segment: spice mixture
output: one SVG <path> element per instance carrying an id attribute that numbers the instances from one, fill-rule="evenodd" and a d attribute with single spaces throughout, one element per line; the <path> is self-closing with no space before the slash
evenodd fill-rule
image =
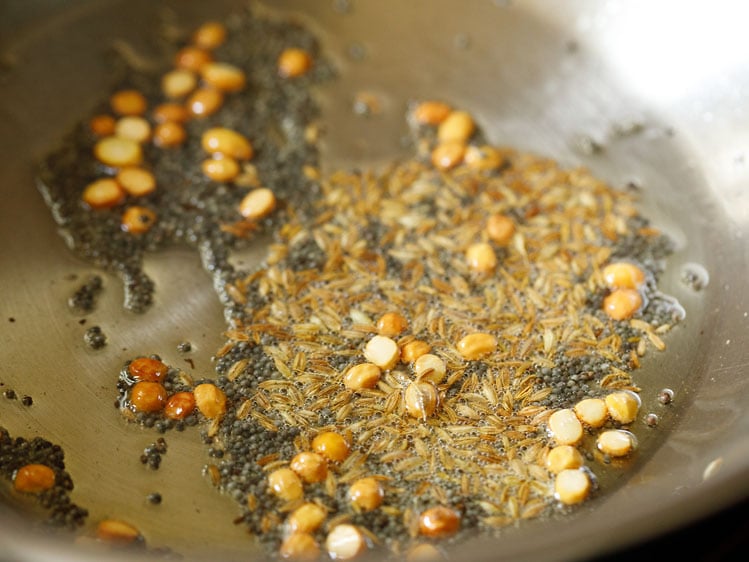
<path id="1" fill-rule="evenodd" d="M 406 110 L 414 141 L 413 156 L 376 171 L 339 171 L 323 177 L 319 170 L 314 85 L 334 76 L 313 36 L 297 24 L 239 13 L 224 22 L 206 22 L 176 47 L 173 61 L 156 74 L 129 69 L 107 102 L 44 163 L 40 188 L 74 253 L 123 277 L 127 310 L 144 311 L 159 292 L 142 268 L 143 253 L 180 242 L 198 249 L 225 311 L 227 343 L 216 353 L 216 376 L 192 377 L 154 356 L 135 357 L 122 366 L 118 382 L 120 411 L 127 420 L 164 432 L 198 426 L 212 460 L 205 469 L 216 487 L 236 500 L 241 523 L 274 555 L 291 560 L 352 559 L 370 552 L 423 560 L 445 557 L 444 547 L 478 533 L 499 534 L 504 526 L 565 510 L 601 492 L 596 474 L 602 466 L 623 470 L 637 451 L 637 430 L 653 423 L 641 417 L 633 373 L 649 348 L 666 349 L 662 336 L 681 318 L 679 305 L 658 291 L 658 282 L 671 242 L 638 213 L 635 194 L 614 189 L 584 169 L 564 169 L 551 159 L 489 144 L 468 111 L 438 100 L 417 100 Z M 232 251 L 252 243 L 260 231 L 271 236 L 265 260 L 250 271 L 237 271 L 229 262 Z M 112 520 L 100 523 L 96 536 L 103 540 L 135 541 L 142 531 Z M 74 296 L 75 308 L 87 310 L 102 284 L 95 278 Z M 142 462 L 156 470 L 166 449 L 163 439 L 143 451 Z"/>

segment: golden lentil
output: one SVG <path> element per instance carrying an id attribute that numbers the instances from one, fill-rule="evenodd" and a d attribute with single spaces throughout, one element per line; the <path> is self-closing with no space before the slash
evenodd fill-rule
<path id="1" fill-rule="evenodd" d="M 397 312 L 388 312 L 379 318 L 376 325 L 377 329 L 379 335 L 384 336 L 391 337 L 399 335 L 408 328 L 408 323 L 407 319 Z"/>
<path id="2" fill-rule="evenodd" d="M 278 69 L 280 76 L 287 78 L 292 78 L 302 76 L 308 72 L 312 65 L 312 59 L 308 52 L 302 49 L 296 48 L 286 48 L 280 55 L 278 61 Z"/>
<path id="3" fill-rule="evenodd" d="M 121 90 L 113 94 L 110 98 L 110 105 L 115 114 L 127 116 L 139 116 L 145 113 L 147 106 L 147 101 L 143 94 L 136 90 Z"/>
<path id="4" fill-rule="evenodd" d="M 109 115 L 95 115 L 89 122 L 89 128 L 93 134 L 99 137 L 113 136 L 115 128 L 115 119 Z"/>
<path id="5" fill-rule="evenodd" d="M 123 231 L 133 234 L 142 234 L 150 230 L 156 221 L 156 216 L 155 212 L 148 208 L 140 206 L 129 206 L 123 213 L 121 221 L 121 227 Z"/>
<path id="6" fill-rule="evenodd" d="M 117 182 L 127 194 L 136 197 L 141 197 L 153 192 L 156 188 L 156 180 L 154 176 L 150 171 L 137 167 L 126 167 L 119 169 L 115 178 Z"/>
<path id="7" fill-rule="evenodd" d="M 318 560 L 320 556 L 320 548 L 313 536 L 307 533 L 300 532 L 296 532 L 284 539 L 279 550 L 279 555 L 282 559 L 301 562 L 312 562 Z"/>
<path id="8" fill-rule="evenodd" d="M 551 415 L 548 420 L 549 429 L 555 441 L 560 445 L 575 445 L 583 438 L 583 427 L 573 410 L 565 408 L 558 410 Z"/>
<path id="9" fill-rule="evenodd" d="M 431 354 L 425 354 L 416 359 L 414 366 L 414 372 L 418 380 L 425 380 L 437 385 L 441 384 L 445 379 L 447 372 L 447 367 L 444 361 L 438 356 Z"/>
<path id="10" fill-rule="evenodd" d="M 419 515 L 419 531 L 422 535 L 433 538 L 443 538 L 454 534 L 460 529 L 460 515 L 452 508 L 440 505 L 426 510 Z"/>
<path id="11" fill-rule="evenodd" d="M 608 316 L 615 320 L 622 320 L 630 318 L 639 310 L 643 303 L 642 297 L 637 290 L 629 289 L 616 289 L 604 298 L 603 305 L 604 310 Z"/>
<path id="12" fill-rule="evenodd" d="M 637 289 L 645 282 L 645 274 L 641 269 L 632 263 L 624 262 L 616 262 L 608 265 L 604 268 L 602 272 L 605 283 L 612 289 Z"/>
<path id="13" fill-rule="evenodd" d="M 591 482 L 587 472 L 580 468 L 576 469 L 566 469 L 557 474 L 555 479 L 554 486 L 555 494 L 558 500 L 565 504 L 570 505 L 579 503 L 586 499 L 591 489 Z"/>
<path id="14" fill-rule="evenodd" d="M 241 201 L 239 207 L 239 211 L 242 216 L 249 220 L 258 220 L 267 216 L 276 208 L 276 199 L 273 191 L 267 188 L 258 188 L 250 191 Z"/>
<path id="15" fill-rule="evenodd" d="M 20 492 L 36 494 L 50 489 L 55 485 L 56 477 L 54 471 L 48 466 L 41 464 L 30 464 L 19 467 L 14 476 L 13 483 L 14 489 Z"/>
<path id="16" fill-rule="evenodd" d="M 289 516 L 287 521 L 287 525 L 291 533 L 295 533 L 299 532 L 306 533 L 313 533 L 321 527 L 327 516 L 326 510 L 317 504 L 309 502 L 303 504 L 294 510 Z"/>
<path id="17" fill-rule="evenodd" d="M 608 416 L 608 412 L 606 404 L 601 398 L 590 398 L 579 401 L 573 408 L 576 415 L 580 421 L 593 428 L 600 428 L 606 421 Z"/>
<path id="18" fill-rule="evenodd" d="M 214 21 L 210 21 L 204 23 L 197 28 L 193 34 L 192 40 L 195 45 L 201 49 L 212 50 L 220 46 L 225 42 L 227 33 L 226 27 L 220 22 Z"/>
<path id="19" fill-rule="evenodd" d="M 487 221 L 486 230 L 489 238 L 496 243 L 501 245 L 505 245 L 509 243 L 514 235 L 515 231 L 515 222 L 510 218 L 501 214 L 492 214 Z"/>
<path id="20" fill-rule="evenodd" d="M 186 46 L 177 52 L 174 62 L 176 67 L 189 70 L 196 72 L 199 72 L 203 65 L 213 60 L 213 57 L 209 51 L 205 49 L 193 46 Z"/>
<path id="21" fill-rule="evenodd" d="M 418 124 L 425 125 L 437 126 L 445 120 L 452 110 L 451 106 L 441 101 L 428 100 L 420 103 L 415 107 L 412 115 Z"/>
<path id="22" fill-rule="evenodd" d="M 129 139 L 113 136 L 106 137 L 97 142 L 94 148 L 94 156 L 101 162 L 106 165 L 114 167 L 136 166 L 140 164 L 142 160 L 142 151 L 139 143 Z"/>
<path id="23" fill-rule="evenodd" d="M 148 357 L 141 357 L 133 360 L 129 363 L 127 369 L 128 373 L 134 380 L 138 381 L 161 382 L 168 372 L 168 368 L 166 364 L 159 360 Z"/>
<path id="24" fill-rule="evenodd" d="M 238 162 L 233 157 L 217 154 L 213 156 L 215 157 L 204 160 L 201 166 L 204 174 L 211 179 L 217 182 L 231 182 L 240 174 L 240 167 Z"/>
<path id="25" fill-rule="evenodd" d="M 287 501 L 296 500 L 303 496 L 303 483 L 297 474 L 291 468 L 281 468 L 272 472 L 268 477 L 268 485 L 273 494 L 282 499 Z"/>
<path id="26" fill-rule="evenodd" d="M 422 356 L 429 353 L 431 350 L 431 345 L 423 340 L 413 340 L 404 344 L 401 348 L 401 361 L 405 363 L 412 363 L 418 360 Z"/>
<path id="27" fill-rule="evenodd" d="M 475 124 L 470 114 L 461 110 L 455 110 L 450 113 L 439 125 L 437 133 L 438 140 L 442 143 L 457 142 L 465 144 L 473 134 L 475 130 Z"/>
<path id="28" fill-rule="evenodd" d="M 201 87 L 194 91 L 188 98 L 186 102 L 186 106 L 191 115 L 198 118 L 210 116 L 217 112 L 224 102 L 224 96 L 221 91 L 211 88 Z"/>
<path id="29" fill-rule="evenodd" d="M 184 144 L 187 138 L 187 134 L 184 128 L 179 122 L 173 121 L 167 121 L 162 123 L 157 124 L 154 130 L 153 140 L 155 145 L 164 148 L 172 148 Z"/>
<path id="30" fill-rule="evenodd" d="M 346 524 L 341 524 L 334 527 L 329 533 L 325 542 L 325 547 L 330 557 L 335 560 L 351 560 L 363 554 L 367 549 L 367 542 L 364 536 L 357 526 Z"/>
<path id="31" fill-rule="evenodd" d="M 82 194 L 82 200 L 93 209 L 98 209 L 109 208 L 118 205 L 124 200 L 125 194 L 119 183 L 113 179 L 109 178 L 105 178 L 94 181 L 85 188 Z"/>
<path id="32" fill-rule="evenodd" d="M 162 78 L 161 86 L 163 94 L 168 98 L 175 99 L 179 99 L 183 98 L 195 90 L 198 85 L 198 79 L 195 73 L 189 69 L 179 68 L 167 72 Z"/>
<path id="33" fill-rule="evenodd" d="M 630 391 L 620 391 L 609 394 L 605 397 L 604 401 L 609 414 L 613 419 L 622 424 L 630 424 L 635 420 L 640 407 L 640 399 L 636 394 Z"/>
<path id="34" fill-rule="evenodd" d="M 350 487 L 348 491 L 348 498 L 354 508 L 363 512 L 375 510 L 382 504 L 384 497 L 384 490 L 381 483 L 377 479 L 370 477 L 366 477 L 355 481 Z"/>
<path id="35" fill-rule="evenodd" d="M 168 418 L 174 420 L 182 420 L 192 414 L 196 406 L 195 398 L 192 392 L 186 391 L 174 393 L 168 398 L 164 408 L 164 415 Z"/>
<path id="36" fill-rule="evenodd" d="M 370 339 L 367 343 L 363 353 L 366 359 L 380 368 L 384 370 L 392 369 L 400 359 L 400 351 L 396 342 L 390 338 L 385 336 L 377 335 Z"/>
<path id="37" fill-rule="evenodd" d="M 600 451 L 613 457 L 621 457 L 629 454 L 635 449 L 635 443 L 632 435 L 630 432 L 618 429 L 604 431 L 599 434 L 596 440 L 596 446 Z"/>
<path id="38" fill-rule="evenodd" d="M 549 451 L 546 458 L 546 466 L 550 472 L 557 474 L 564 470 L 579 468 L 584 466 L 584 458 L 577 448 L 570 445 L 558 445 Z"/>
<path id="39" fill-rule="evenodd" d="M 475 271 L 482 273 L 490 273 L 496 268 L 498 261 L 494 250 L 490 244 L 482 242 L 470 245 L 466 252 L 466 259 L 470 268 Z"/>
<path id="40" fill-rule="evenodd" d="M 139 539 L 141 535 L 137 528 L 130 524 L 120 520 L 107 519 L 99 522 L 96 528 L 96 537 L 100 540 L 112 543 L 123 544 L 127 544 L 132 543 Z"/>
<path id="41" fill-rule="evenodd" d="M 237 92 L 243 89 L 246 83 L 246 77 L 244 71 L 237 67 L 231 64 L 222 62 L 211 62 L 203 65 L 200 70 L 201 76 L 204 82 L 212 87 L 224 92 Z"/>
<path id="42" fill-rule="evenodd" d="M 326 459 L 322 455 L 312 452 L 300 452 L 291 460 L 290 467 L 298 476 L 308 483 L 323 482 L 327 477 L 328 472 Z"/>
<path id="43" fill-rule="evenodd" d="M 219 154 L 241 160 L 248 160 L 252 158 L 253 154 L 253 149 L 251 144 L 247 138 L 241 134 L 231 129 L 220 127 L 213 127 L 205 131 L 201 138 L 201 145 L 205 151 L 211 154 Z"/>
<path id="44" fill-rule="evenodd" d="M 348 388 L 355 390 L 370 389 L 375 387 L 380 379 L 381 371 L 379 367 L 371 363 L 360 363 L 350 368 L 344 375 L 344 385 Z"/>
<path id="45" fill-rule="evenodd" d="M 181 104 L 168 102 L 159 105 L 155 107 L 152 113 L 153 119 L 158 123 L 172 122 L 179 123 L 185 123 L 189 118 L 189 114 L 185 106 Z"/>
<path id="46" fill-rule="evenodd" d="M 162 410 L 167 400 L 167 392 L 164 386 L 160 382 L 141 381 L 132 386 L 130 393 L 130 403 L 135 411 L 144 412 L 156 412 Z"/>
<path id="47" fill-rule="evenodd" d="M 490 334 L 478 332 L 469 334 L 462 338 L 457 344 L 457 350 L 462 357 L 467 360 L 477 360 L 495 351 L 498 344 L 496 337 Z"/>
<path id="48" fill-rule="evenodd" d="M 203 383 L 198 385 L 193 389 L 193 393 L 196 405 L 199 411 L 207 418 L 212 419 L 220 418 L 226 413 L 226 396 L 223 391 L 213 384 L 209 383 Z"/>
<path id="49" fill-rule="evenodd" d="M 331 461 L 336 462 L 342 462 L 350 455 L 350 446 L 340 434 L 333 432 L 323 432 L 315 437 L 312 442 L 312 447 L 314 451 Z"/>
<path id="50" fill-rule="evenodd" d="M 444 170 L 449 170 L 460 164 L 463 160 L 466 148 L 464 143 L 459 141 L 445 141 L 438 145 L 432 150 L 431 157 L 432 164 L 437 168 Z"/>

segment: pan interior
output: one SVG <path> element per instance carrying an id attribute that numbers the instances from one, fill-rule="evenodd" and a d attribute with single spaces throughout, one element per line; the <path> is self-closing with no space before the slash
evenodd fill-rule
<path id="1" fill-rule="evenodd" d="M 745 116 L 749 49 L 734 22 L 741 21 L 738 4 L 718 3 L 712 14 L 667 1 L 654 8 L 646 2 L 450 2 L 446 0 L 302 2 L 287 0 L 272 3 L 272 10 L 297 14 L 318 33 L 341 75 L 319 92 L 325 126 L 323 168 L 374 167 L 404 156 L 405 110 L 411 99 L 442 98 L 471 111 L 493 142 L 553 157 L 568 166 L 583 165 L 614 186 L 641 185 L 642 212 L 677 243 L 659 287 L 685 307 L 686 319 L 667 337 L 668 351 L 650 355 L 634 377 L 642 389 L 643 413 L 657 413 L 659 426 L 639 436 L 641 447 L 637 466 L 611 483 L 610 492 L 559 521 L 534 522 L 506 532 L 501 558 L 541 560 L 552 547 L 561 559 L 581 559 L 667 530 L 745 496 L 749 435 L 747 372 L 748 299 L 741 289 L 748 267 L 749 197 L 741 187 L 749 174 L 742 151 L 747 140 L 735 125 Z M 185 362 L 175 349 L 182 340 L 193 343 L 194 372 L 213 373 L 211 357 L 221 344 L 224 325 L 219 304 L 196 255 L 180 248 L 150 256 L 145 266 L 160 288 L 156 305 L 143 316 L 122 313 L 119 280 L 106 277 L 106 291 L 89 322 L 101 325 L 113 341 L 103 351 L 90 352 L 82 342 L 83 329 L 67 308 L 66 299 L 80 278 L 93 270 L 69 255 L 33 183 L 33 165 L 102 97 L 108 86 L 106 50 L 116 39 L 146 54 L 165 6 L 184 27 L 231 12 L 240 2 L 77 1 L 61 6 L 36 2 L 34 19 L 19 16 L 17 28 L 1 30 L 12 40 L 2 45 L 0 116 L 5 124 L 0 137 L 4 157 L 2 238 L 3 337 L 0 383 L 35 398 L 31 409 L 11 402 L 0 403 L 0 420 L 14 435 L 43 436 L 65 447 L 67 468 L 76 482 L 75 501 L 89 508 L 92 520 L 125 513 L 149 530 L 148 543 L 169 546 L 194 558 L 246 559 L 249 547 L 245 531 L 232 524 L 234 503 L 216 493 L 200 473 L 208 458 L 200 440 L 190 433 L 169 436 L 169 454 L 159 472 L 146 472 L 138 455 L 157 435 L 125 424 L 112 406 L 117 368 L 135 352 L 157 353 L 173 364 Z M 33 538 L 22 528 L 14 537 L 0 535 L 21 556 L 51 548 Z M 354 100 L 361 91 L 376 95 L 383 111 L 374 115 L 357 115 Z M 710 281 L 700 292 L 683 283 L 684 271 L 707 272 Z M 141 499 L 157 488 L 167 500 L 155 511 Z M 714 40 L 708 53 L 694 49 L 696 29 Z M 478 542 L 474 559 L 499 559 L 489 545 Z M 674 403 L 666 408 L 657 399 L 663 388 L 674 390 Z M 673 21 L 670 10 L 678 10 L 683 17 Z"/>

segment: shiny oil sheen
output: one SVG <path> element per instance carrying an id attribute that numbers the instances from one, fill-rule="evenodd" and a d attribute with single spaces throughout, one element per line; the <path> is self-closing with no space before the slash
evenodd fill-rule
<path id="1" fill-rule="evenodd" d="M 473 560 L 581 560 L 635 544 L 708 515 L 749 494 L 749 306 L 745 288 L 749 264 L 749 127 L 749 38 L 742 29 L 749 7 L 743 2 L 548 0 L 419 0 L 279 1 L 260 4 L 282 13 L 292 11 L 315 29 L 340 70 L 340 79 L 319 91 L 324 116 L 323 165 L 327 171 L 342 166 L 373 167 L 408 154 L 402 141 L 408 132 L 404 116 L 411 99 L 441 98 L 472 113 L 493 142 L 549 155 L 567 165 L 583 165 L 616 187 L 633 182 L 642 187 L 642 212 L 677 241 L 660 288 L 683 305 L 687 318 L 666 338 L 666 352 L 650 352 L 634 379 L 642 388 L 642 415 L 657 414 L 658 426 L 638 434 L 639 450 L 635 467 L 607 478 L 603 495 L 557 520 L 533 521 L 504 533 L 499 549 L 493 539 L 481 539 L 463 546 L 461 557 Z M 120 40 L 147 56 L 163 8 L 170 8 L 174 23 L 186 27 L 227 14 L 241 2 L 75 0 L 47 2 L 14 0 L 0 7 L 0 215 L 0 383 L 34 399 L 31 408 L 0 397 L 0 423 L 15 435 L 44 437 L 65 447 L 67 468 L 75 480 L 74 501 L 90 509 L 90 524 L 109 516 L 137 522 L 152 547 L 169 546 L 193 560 L 247 560 L 253 554 L 252 540 L 233 522 L 235 504 L 217 493 L 200 471 L 209 458 L 195 431 L 165 435 L 170 447 L 158 472 L 140 465 L 139 452 L 156 438 L 155 432 L 126 425 L 113 405 L 117 369 L 134 354 L 155 353 L 195 374 L 213 374 L 210 357 L 221 344 L 222 311 L 196 254 L 176 249 L 147 257 L 145 268 L 158 284 L 157 304 L 143 316 L 122 313 L 122 291 L 116 278 L 105 276 L 105 291 L 84 328 L 65 301 L 92 269 L 69 254 L 34 184 L 34 164 L 107 92 L 107 47 Z M 0 548 L 20 560 L 100 560 L 77 547 L 38 539 L 19 514 L 17 497 L 1 487 Z M 83 332 L 96 324 L 108 335 L 108 346 L 94 353 L 83 343 Z M 176 348 L 185 340 L 192 342 L 194 371 Z M 362 97 L 378 99 L 379 112 L 360 111 Z M 673 403 L 664 406 L 657 398 L 663 388 L 673 389 Z M 682 282 L 684 270 L 699 272 L 700 283 Z M 160 506 L 148 505 L 147 495 L 158 491 L 164 498 Z M 263 256 L 260 251 L 236 258 L 247 262 Z"/>

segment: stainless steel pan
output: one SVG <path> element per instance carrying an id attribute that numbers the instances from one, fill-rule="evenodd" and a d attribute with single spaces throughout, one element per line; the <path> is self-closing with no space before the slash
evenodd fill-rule
<path id="1" fill-rule="evenodd" d="M 406 103 L 410 98 L 439 97 L 457 102 L 478 117 L 492 141 L 546 154 L 569 164 L 583 164 L 616 186 L 634 181 L 642 186 L 645 213 L 678 242 L 661 287 L 681 301 L 687 318 L 670 337 L 668 352 L 651 356 L 636 374 L 645 411 L 657 413 L 661 423 L 645 438 L 638 465 L 606 495 L 564 518 L 509 529 L 499 544 L 482 541 L 467 545 L 464 556 L 474 560 L 582 560 L 640 542 L 714 513 L 749 494 L 749 217 L 749 104 L 749 38 L 742 28 L 749 12 L 746 2 L 541 0 L 451 2 L 447 0 L 312 2 L 284 0 L 267 3 L 280 10 L 295 10 L 316 29 L 341 71 L 340 79 L 321 93 L 326 125 L 324 167 L 374 165 L 400 154 Z M 91 353 L 82 342 L 83 328 L 66 307 L 66 298 L 76 285 L 69 277 L 93 271 L 68 253 L 34 184 L 34 164 L 101 98 L 108 84 L 107 52 L 113 41 L 124 41 L 147 55 L 160 11 L 169 7 L 182 27 L 227 13 L 240 2 L 74 0 L 6 0 L 0 8 L 0 193 L 0 383 L 35 398 L 31 407 L 0 397 L 0 423 L 16 435 L 45 437 L 64 446 L 67 466 L 76 483 L 73 499 L 91 510 L 91 518 L 135 514 L 152 545 L 169 545 L 192 559 L 246 559 L 251 549 L 244 531 L 232 525 L 233 503 L 213 491 L 200 475 L 206 452 L 196 438 L 171 436 L 168 460 L 158 472 L 146 472 L 137 455 L 156 436 L 123 424 L 113 405 L 113 373 L 135 350 L 162 353 L 168 361 L 181 362 L 175 346 L 185 338 L 194 344 L 195 372 L 211 373 L 210 355 L 221 345 L 221 309 L 195 254 L 177 249 L 152 257 L 146 266 L 160 285 L 171 285 L 145 319 L 122 313 L 119 281 L 105 277 L 106 290 L 90 322 L 100 324 L 111 337 L 106 350 Z M 49 541 L 30 531 L 10 494 L 5 494 L 0 517 L 0 551 L 16 559 L 86 559 L 76 547 Z M 375 92 L 384 101 L 382 114 L 365 119 L 352 111 L 352 100 L 359 91 Z M 682 272 L 697 263 L 709 274 L 709 284 L 699 292 L 682 283 Z M 145 505 L 144 496 L 158 487 L 167 499 L 157 510 Z M 674 390 L 674 404 L 664 408 L 655 398 L 663 387 Z M 189 295 L 188 307 L 178 295 Z"/>

